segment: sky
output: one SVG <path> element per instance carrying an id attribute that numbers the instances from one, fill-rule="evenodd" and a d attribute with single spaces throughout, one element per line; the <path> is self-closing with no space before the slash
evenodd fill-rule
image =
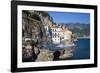
<path id="1" fill-rule="evenodd" d="M 79 23 L 86 24 L 90 24 L 90 14 L 88 13 L 83 13 L 69 12 L 48 12 L 51 17 L 52 17 L 54 22 L 59 23 Z"/>

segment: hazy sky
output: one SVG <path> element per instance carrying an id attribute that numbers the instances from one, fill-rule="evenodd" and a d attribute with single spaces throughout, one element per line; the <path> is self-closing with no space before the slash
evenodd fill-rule
<path id="1" fill-rule="evenodd" d="M 78 13 L 72 12 L 74 13 L 70 12 L 48 12 L 53 19 L 54 22 L 59 23 L 78 23 L 76 22 L 88 24 L 90 23 L 90 14 L 88 13 Z"/>

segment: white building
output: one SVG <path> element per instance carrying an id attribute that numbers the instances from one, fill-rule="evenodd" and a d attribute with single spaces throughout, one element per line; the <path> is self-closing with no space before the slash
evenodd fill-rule
<path id="1" fill-rule="evenodd" d="M 55 45 L 56 44 L 60 43 L 60 38 L 61 32 L 61 28 L 59 28 L 59 27 L 55 25 L 51 27 L 52 33 L 52 41 Z"/>
<path id="2" fill-rule="evenodd" d="M 46 24 L 44 27 L 46 31 L 47 34 L 49 29 L 49 28 Z"/>
<path id="3" fill-rule="evenodd" d="M 66 28 L 61 28 L 57 26 L 53 26 L 52 28 L 51 26 L 52 32 L 52 41 L 54 44 L 58 44 L 66 40 L 67 41 L 69 42 L 71 39 L 72 32 L 70 31 Z"/>

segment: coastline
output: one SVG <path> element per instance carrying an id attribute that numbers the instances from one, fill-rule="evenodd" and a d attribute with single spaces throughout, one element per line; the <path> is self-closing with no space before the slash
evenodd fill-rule
<path id="1" fill-rule="evenodd" d="M 90 37 L 77 37 L 77 39 L 90 39 Z"/>

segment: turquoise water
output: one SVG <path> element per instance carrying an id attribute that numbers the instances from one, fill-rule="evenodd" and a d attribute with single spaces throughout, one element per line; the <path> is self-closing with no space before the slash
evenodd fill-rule
<path id="1" fill-rule="evenodd" d="M 89 59 L 90 57 L 90 39 L 77 39 L 79 40 L 74 43 L 78 46 L 75 48 L 75 49 L 73 57 L 73 59 Z"/>

